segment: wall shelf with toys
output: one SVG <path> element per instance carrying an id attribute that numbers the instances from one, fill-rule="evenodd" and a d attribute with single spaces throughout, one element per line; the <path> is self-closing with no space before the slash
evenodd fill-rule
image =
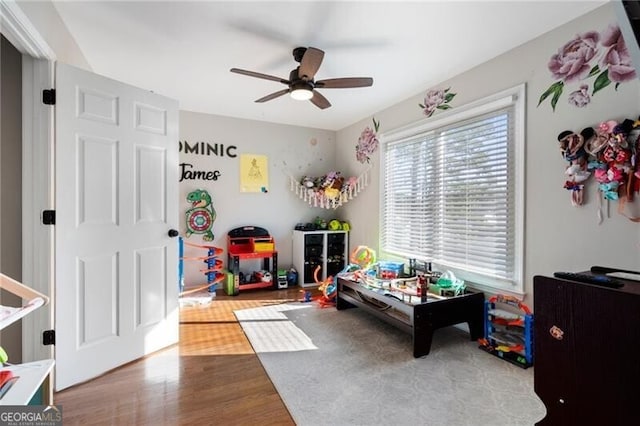
<path id="1" fill-rule="evenodd" d="M 313 207 L 318 207 L 328 209 L 336 209 L 354 198 L 369 184 L 369 169 L 357 177 L 353 176 L 347 179 L 341 176 L 339 172 L 334 171 L 317 178 L 305 176 L 301 179 L 297 179 L 293 176 L 289 176 L 290 182 L 290 190 L 302 200 L 306 202 Z"/>
<path id="2" fill-rule="evenodd" d="M 485 351 L 525 369 L 533 365 L 533 315 L 527 305 L 514 297 L 500 294 L 491 297 L 485 303 L 485 329 L 484 338 L 479 340 L 479 348 Z M 500 305 L 505 308 L 501 310 Z"/>

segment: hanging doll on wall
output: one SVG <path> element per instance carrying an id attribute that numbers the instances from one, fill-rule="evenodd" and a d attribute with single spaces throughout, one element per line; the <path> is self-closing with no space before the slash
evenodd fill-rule
<path id="1" fill-rule="evenodd" d="M 564 186 L 567 190 L 571 191 L 571 199 L 572 205 L 579 206 L 583 204 L 584 183 L 589 177 L 591 173 L 588 171 L 587 164 L 588 155 L 585 149 L 585 140 L 591 138 L 594 132 L 592 128 L 586 128 L 580 134 L 570 131 L 564 131 L 558 135 L 558 139 L 562 156 L 569 164 L 565 170 L 566 180 Z"/>

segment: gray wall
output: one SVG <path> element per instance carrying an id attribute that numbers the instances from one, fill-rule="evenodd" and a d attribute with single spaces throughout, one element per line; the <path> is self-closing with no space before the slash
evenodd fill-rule
<path id="1" fill-rule="evenodd" d="M 22 139 L 22 100 L 21 96 L 22 76 L 22 65 L 21 54 L 2 36 L 0 48 L 0 97 L 1 101 L 0 114 L 0 272 L 19 281 L 22 277 L 21 268 L 22 258 L 21 209 Z M 22 329 L 19 321 L 0 331 L 0 344 L 6 351 L 12 363 L 21 362 L 22 354 L 21 335 Z M 9 292 L 2 291 L 0 303 L 8 306 L 21 306 L 22 300 Z"/>
<path id="2" fill-rule="evenodd" d="M 527 84 L 525 224 L 525 290 L 531 303 L 532 276 L 560 270 L 580 270 L 598 264 L 637 270 L 640 228 L 617 214 L 615 202 L 605 205 L 609 214 L 600 226 L 596 217 L 598 204 L 594 181 L 589 184 L 584 207 L 571 207 L 568 192 L 563 188 L 565 163 L 559 154 L 557 136 L 563 129 L 577 131 L 605 120 L 637 117 L 640 111 L 640 89 L 637 81 L 621 84 L 616 91 L 612 85 L 593 96 L 591 104 L 580 110 L 567 105 L 568 88 L 553 113 L 548 101 L 537 107 L 538 97 L 553 81 L 547 67 L 550 56 L 577 34 L 589 30 L 601 31 L 616 19 L 610 4 L 594 11 L 473 69 L 442 82 L 434 87 L 450 87 L 457 95 L 451 106 L 460 106 L 521 83 Z M 265 154 L 269 157 L 271 178 L 269 194 L 240 193 L 238 187 L 238 160 L 197 157 L 181 153 L 181 161 L 221 170 L 224 177 L 217 183 L 209 182 L 205 187 L 213 197 L 218 216 L 214 225 L 215 245 L 225 247 L 224 235 L 232 227 L 252 224 L 264 226 L 276 236 L 282 266 L 290 263 L 289 232 L 296 222 L 310 220 L 318 214 L 329 216 L 336 215 L 352 222 L 351 247 L 362 244 L 377 248 L 379 237 L 379 162 L 376 153 L 373 160 L 369 187 L 345 206 L 333 212 L 308 207 L 289 192 L 285 173 L 291 173 L 298 177 L 338 170 L 345 176 L 357 176 L 369 167 L 355 161 L 354 148 L 361 130 L 372 122 L 370 117 L 335 133 L 224 118 L 184 111 L 180 117 L 180 139 L 237 145 L 239 153 Z M 61 61 L 85 68 L 87 64 L 50 3 L 43 8 L 37 8 L 38 3 L 22 2 L 21 7 L 51 45 Z M 430 87 L 425 87 L 423 92 L 375 114 L 380 121 L 382 132 L 425 119 L 418 105 Z M 189 189 L 201 186 L 198 181 L 181 185 L 181 203 Z M 636 202 L 629 213 L 640 215 L 640 203 Z M 193 281 L 203 278 L 194 272 Z"/>
<path id="3" fill-rule="evenodd" d="M 193 170 L 220 172 L 218 180 L 183 180 L 180 184 L 180 231 L 183 236 L 186 230 L 185 213 L 190 206 L 186 199 L 187 194 L 196 189 L 204 189 L 211 195 L 217 216 L 213 226 L 214 245 L 226 250 L 228 232 L 233 228 L 251 225 L 266 228 L 275 239 L 280 270 L 291 267 L 292 231 L 297 222 L 308 222 L 319 216 L 328 219 L 338 217 L 342 211 L 311 208 L 290 191 L 289 176 L 300 178 L 304 175 L 320 176 L 333 168 L 335 153 L 335 132 L 308 128 L 217 116 L 185 111 L 180 111 L 180 141 L 186 141 L 193 147 L 198 141 L 224 148 L 225 155 L 205 155 L 180 152 L 180 162 L 193 165 Z M 268 159 L 269 188 L 267 193 L 240 192 L 240 158 L 242 154 L 265 155 Z M 207 282 L 199 269 L 203 269 L 202 262 L 185 262 L 185 283 L 190 286 Z M 244 273 L 261 269 L 259 261 L 243 261 L 240 266 Z M 202 250 L 185 247 L 185 256 L 200 256 L 207 254 Z M 194 234 L 185 241 L 199 244 L 203 243 L 201 234 Z M 225 154 L 229 147 L 236 147 L 229 152 L 234 158 Z M 226 261 L 226 253 L 222 258 Z"/>
<path id="4" fill-rule="evenodd" d="M 592 96 L 591 103 L 582 109 L 567 104 L 568 95 L 578 84 L 567 86 L 553 113 L 549 100 L 538 106 L 538 98 L 554 81 L 547 67 L 550 57 L 577 34 L 593 30 L 600 32 L 616 20 L 611 5 L 605 5 L 594 11 L 473 69 L 434 86 L 458 94 L 450 104 L 454 108 L 522 83 L 527 87 L 526 117 L 525 224 L 525 257 L 524 268 L 526 301 L 531 302 L 533 276 L 562 270 L 575 271 L 585 270 L 594 265 L 608 266 L 639 270 L 640 258 L 639 241 L 640 227 L 618 214 L 616 202 L 604 203 L 605 220 L 598 225 L 597 212 L 599 204 L 596 183 L 592 178 L 587 187 L 585 204 L 579 208 L 571 206 L 569 192 L 563 188 L 566 163 L 561 157 L 557 140 L 558 134 L 565 130 L 580 132 L 585 127 L 594 127 L 606 120 L 637 119 L 640 112 L 640 88 L 637 80 L 621 83 L 616 91 L 613 84 Z M 364 244 L 377 249 L 379 244 L 379 152 L 374 155 L 372 186 L 354 202 L 345 207 L 345 215 L 353 224 L 352 245 Z M 380 131 L 384 132 L 415 122 L 427 120 L 418 106 L 429 88 L 425 86 L 425 91 L 374 115 L 381 123 Z M 372 122 L 370 118 L 337 132 L 337 168 L 354 173 L 365 167 L 354 160 L 353 150 L 361 130 Z M 640 202 L 636 201 L 628 213 L 640 215 Z"/>

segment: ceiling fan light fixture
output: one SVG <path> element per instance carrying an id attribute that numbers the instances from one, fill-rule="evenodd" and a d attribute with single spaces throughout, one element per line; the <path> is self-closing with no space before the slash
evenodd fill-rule
<path id="1" fill-rule="evenodd" d="M 298 83 L 294 83 L 291 87 L 290 95 L 293 99 L 298 100 L 310 100 L 313 96 L 312 89 L 308 83 L 304 82 L 300 82 Z"/>
<path id="2" fill-rule="evenodd" d="M 288 88 L 273 92 L 254 101 L 258 103 L 263 103 L 280 97 L 288 93 L 295 100 L 310 100 L 312 104 L 321 109 L 329 108 L 331 104 L 316 88 L 320 89 L 329 88 L 339 89 L 365 87 L 371 86 L 374 80 L 370 77 L 348 77 L 327 79 L 315 81 L 315 76 L 323 60 L 324 54 L 322 50 L 312 47 L 298 47 L 293 50 L 294 60 L 300 64 L 289 73 L 288 79 L 253 71 L 236 68 L 230 68 L 231 72 L 248 76 L 277 82 L 286 85 Z"/>

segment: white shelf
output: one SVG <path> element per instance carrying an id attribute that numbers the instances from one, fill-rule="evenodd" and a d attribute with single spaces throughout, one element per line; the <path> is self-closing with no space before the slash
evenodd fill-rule
<path id="1" fill-rule="evenodd" d="M 0 305 L 1 314 L 0 317 L 0 330 L 11 324 L 36 309 L 48 303 L 49 301 L 48 297 L 30 288 L 3 274 L 0 274 L 0 288 L 8 291 L 20 297 L 26 302 L 20 307 L 8 307 Z"/>
<path id="2" fill-rule="evenodd" d="M 18 308 L 9 307 L 0 305 L 0 329 L 3 329 L 9 325 L 25 316 L 32 311 L 44 305 L 45 303 L 44 299 L 38 297 L 28 301 L 28 302 L 25 306 Z"/>
<path id="3" fill-rule="evenodd" d="M 27 405 L 44 382 L 43 397 L 44 403 L 48 405 L 51 403 L 51 388 L 48 379 L 54 364 L 54 360 L 50 359 L 20 364 L 3 366 L 1 371 L 10 371 L 18 378 L 0 399 L 0 405 Z M 22 306 L 17 307 L 1 306 L 2 312 L 0 319 L 0 329 L 12 324 L 39 307 L 46 305 L 49 301 L 48 297 L 3 274 L 0 274 L 0 288 L 19 296 L 23 301 Z"/>
<path id="4" fill-rule="evenodd" d="M 39 361 L 3 367 L 3 370 L 7 370 L 12 371 L 15 376 L 18 376 L 18 380 L 14 382 L 10 389 L 6 392 L 0 400 L 0 405 L 27 405 L 31 400 L 38 389 L 48 376 L 54 365 L 54 360 L 49 359 Z"/>

